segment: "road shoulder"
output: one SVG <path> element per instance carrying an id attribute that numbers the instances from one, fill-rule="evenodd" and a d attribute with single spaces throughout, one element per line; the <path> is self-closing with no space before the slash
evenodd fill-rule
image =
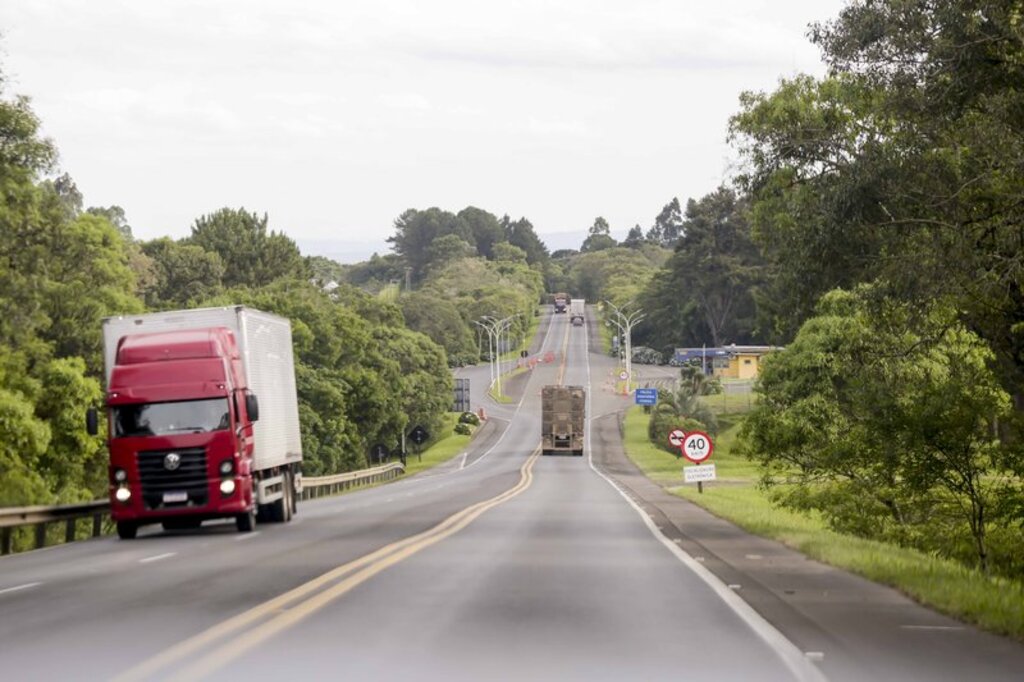
<path id="1" fill-rule="evenodd" d="M 753 535 L 666 490 L 648 479 L 625 454 L 622 444 L 622 412 L 616 412 L 593 420 L 593 459 L 651 518 L 663 534 L 706 567 L 820 665 L 831 680 L 882 679 L 1016 679 L 1024 665 L 1024 647 L 1011 640 L 986 633 L 925 608 L 895 590 L 813 560 L 777 542 Z"/>

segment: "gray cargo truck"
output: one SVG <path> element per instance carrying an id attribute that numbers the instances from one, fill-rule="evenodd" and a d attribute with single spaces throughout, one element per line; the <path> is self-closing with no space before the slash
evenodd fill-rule
<path id="1" fill-rule="evenodd" d="M 542 387 L 542 455 L 561 453 L 582 456 L 584 444 L 585 410 L 585 389 L 580 386 L 558 386 L 551 385 Z"/>

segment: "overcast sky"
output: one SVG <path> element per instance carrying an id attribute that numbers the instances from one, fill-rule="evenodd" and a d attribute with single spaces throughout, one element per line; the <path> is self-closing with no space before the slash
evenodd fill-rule
<path id="1" fill-rule="evenodd" d="M 187 235 L 193 218 L 226 205 L 269 213 L 272 226 L 308 246 L 320 240 L 365 243 L 379 249 L 403 209 L 436 206 L 455 211 L 468 205 L 530 219 L 541 236 L 585 229 L 601 214 L 619 236 L 637 222 L 646 229 L 670 198 L 700 197 L 729 177 L 736 160 L 724 138 L 742 90 L 771 90 L 779 79 L 800 72 L 823 73 L 819 52 L 805 37 L 808 22 L 835 17 L 842 0 L 727 0 L 700 2 L 646 0 L 531 2 L 341 0 L 337 2 L 10 0 L 0 4 L 0 64 L 8 79 L 8 93 L 27 94 L 61 153 L 61 169 L 71 174 L 89 205 L 121 205 L 138 238 Z"/>

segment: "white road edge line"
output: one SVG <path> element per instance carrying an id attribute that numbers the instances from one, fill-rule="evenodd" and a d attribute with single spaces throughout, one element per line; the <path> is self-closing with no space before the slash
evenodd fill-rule
<path id="1" fill-rule="evenodd" d="M 261 533 L 258 531 L 254 531 L 252 532 L 240 534 L 232 539 L 237 542 L 248 540 L 253 538 L 259 535 Z M 297 524 L 298 519 L 292 522 Z"/>
<path id="2" fill-rule="evenodd" d="M 591 443 L 592 422 L 588 417 L 586 440 L 587 457 L 590 468 L 616 490 L 638 514 L 648 529 L 663 546 L 701 579 L 771 648 L 775 651 L 797 679 L 803 682 L 827 682 L 827 676 L 809 661 L 804 652 L 705 567 L 671 541 L 659 530 L 651 519 L 618 484 L 594 465 Z M 585 325 L 586 351 L 587 398 L 586 413 L 591 414 L 591 377 L 589 353 L 589 328 Z"/>
<path id="3" fill-rule="evenodd" d="M 145 558 L 139 560 L 138 563 L 143 564 L 158 561 L 175 556 L 178 552 L 169 552 L 167 553 L 161 554 Z"/>
<path id="4" fill-rule="evenodd" d="M 0 594 L 11 593 L 28 589 L 44 584 L 41 582 L 33 582 L 7 588 L 0 589 Z"/>

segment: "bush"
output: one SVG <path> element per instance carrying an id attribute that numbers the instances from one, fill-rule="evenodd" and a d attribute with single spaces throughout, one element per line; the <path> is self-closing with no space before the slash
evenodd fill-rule
<path id="1" fill-rule="evenodd" d="M 659 365 L 663 364 L 663 355 L 659 352 L 649 347 L 643 346 L 637 346 L 632 348 L 632 360 L 637 363 L 651 365 Z"/>
<path id="2" fill-rule="evenodd" d="M 460 422 L 454 426 L 454 433 L 461 435 L 471 435 L 473 429 L 469 424 Z"/>
<path id="3" fill-rule="evenodd" d="M 459 418 L 459 423 L 475 426 L 479 425 L 480 421 L 479 417 L 475 413 L 466 411 L 468 412 L 463 412 Z"/>

